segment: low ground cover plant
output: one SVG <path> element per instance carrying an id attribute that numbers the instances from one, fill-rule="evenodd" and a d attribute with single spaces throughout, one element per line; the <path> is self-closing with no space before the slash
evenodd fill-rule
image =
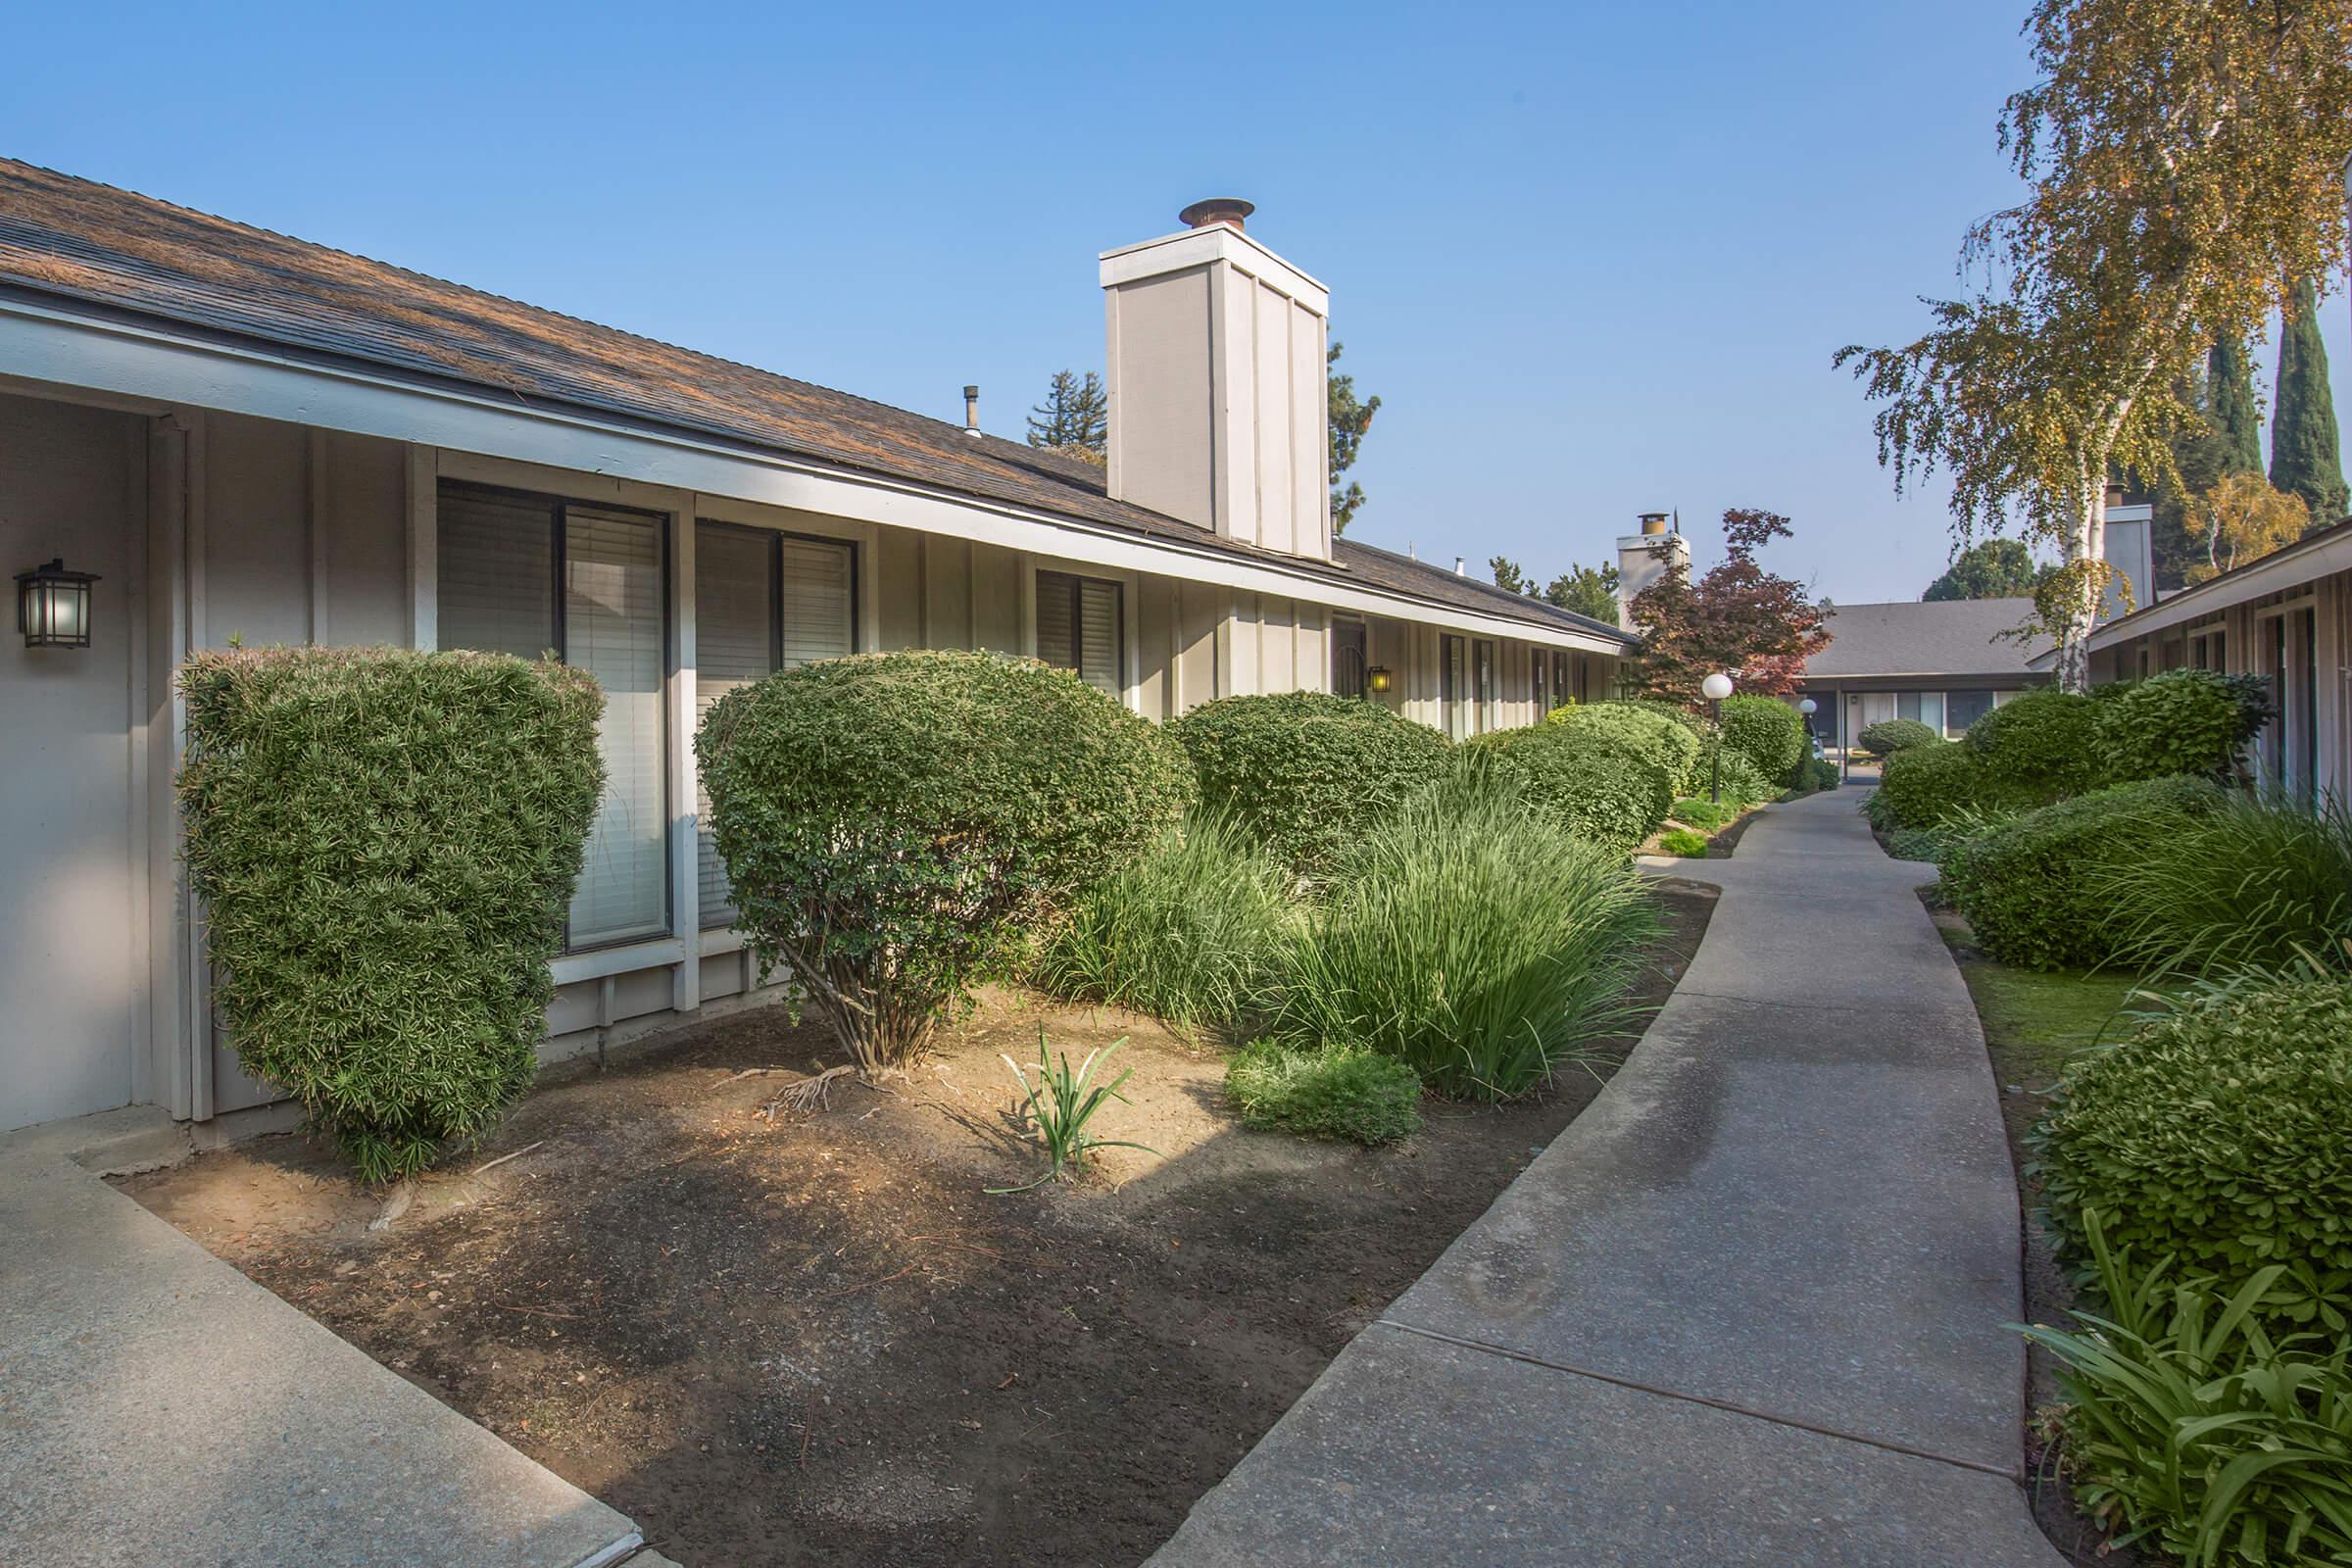
<path id="1" fill-rule="evenodd" d="M 1473 779 L 1469 791 L 1478 793 L 1477 779 L 1490 777 L 1517 792 L 1562 829 L 1583 840 L 1626 853 L 1643 841 L 1664 821 L 1672 804 L 1675 775 L 1666 760 L 1672 749 L 1629 737 L 1630 731 L 1609 722 L 1591 726 L 1543 724 L 1494 737 L 1491 743 L 1461 749 L 1459 771 Z"/>
<path id="2" fill-rule="evenodd" d="M 1040 990 L 1066 1000 L 1104 1004 L 1150 1013 L 1187 1030 L 1234 1030 L 1262 1004 L 1286 929 L 1299 915 L 1290 896 L 1291 870 L 1266 856 L 1226 815 L 1204 808 L 1196 810 L 1132 863 L 1096 880 L 1078 894 L 1046 932 L 1029 977 Z"/>
<path id="3" fill-rule="evenodd" d="M 2119 782 L 2186 773 L 2224 778 L 2235 773 L 2244 751 L 2273 715 L 2268 691 L 2256 677 L 2230 676 L 2203 669 L 2183 668 L 2095 690 L 2095 735 L 2101 761 L 2109 778 Z"/>
<path id="4" fill-rule="evenodd" d="M 2318 1327 L 2342 1336 L 2352 1298 L 2352 978 L 2232 989 L 2200 993 L 2111 1050 L 2091 1054 L 2072 1066 L 2034 1139 L 2051 1223 L 2078 1263 L 2090 1259 L 2087 1215 L 2096 1215 L 2113 1244 L 2141 1257 L 2178 1259 L 2181 1271 L 2214 1275 L 2230 1287 L 2273 1263 L 2286 1269 L 2258 1313 L 2276 1333 Z"/>
<path id="5" fill-rule="evenodd" d="M 1340 860 L 1313 923 L 1291 946 L 1270 1036 L 1299 1045 L 1352 1044 L 1406 1062 L 1436 1091 L 1453 1098 L 1512 1099 L 1538 1086 L 1584 1042 L 1622 1022 L 1621 1002 L 1656 921 L 1639 873 L 1621 850 L 1577 837 L 1492 771 L 1469 771 L 1419 797 L 1364 833 Z"/>
<path id="6" fill-rule="evenodd" d="M 2319 1563 L 2352 1561 L 2352 1345 L 2339 1334 L 2275 1334 L 2265 1329 L 2259 1303 L 2278 1287 L 2283 1270 L 2269 1264 L 2240 1283 L 2184 1273 L 2170 1260 L 2144 1267 L 2109 1245 L 2094 1217 L 2083 1230 L 2105 1312 L 2077 1311 L 2075 1332 L 2035 1326 L 2025 1332 L 2060 1361 L 2066 1461 L 2081 1498 L 2120 1544 L 2147 1543 L 2191 1565 Z"/>
<path id="7" fill-rule="evenodd" d="M 1719 792 L 1724 802 L 1743 808 L 1777 798 L 1787 785 L 1776 782 L 1757 766 L 1749 756 L 1728 745 L 1706 742 L 1690 778 L 1691 793 L 1711 798 Z"/>
<path id="8" fill-rule="evenodd" d="M 604 698 L 591 676 L 567 667 L 486 654 L 306 648 L 204 653 L 180 672 L 187 708 L 187 761 L 178 782 L 190 884 L 206 902 L 216 1007 L 245 1067 L 288 1091 L 337 1143 L 359 1176 L 374 1183 L 406 1177 L 429 1163 L 446 1142 L 484 1133 L 532 1081 L 566 913 L 605 775 L 595 740 Z"/>
<path id="9" fill-rule="evenodd" d="M 1825 759 L 1812 758 L 1800 764 L 1791 793 L 1811 793 L 1839 787 L 1840 782 L 1838 764 Z"/>
<path id="10" fill-rule="evenodd" d="M 1943 744 L 1943 739 L 1937 730 L 1917 719 L 1893 718 L 1864 726 L 1856 738 L 1860 749 L 1882 759 L 1889 758 L 1898 752 L 1924 746 Z"/>
<path id="11" fill-rule="evenodd" d="M 1421 1079 L 1408 1063 L 1350 1045 L 1331 1044 L 1302 1049 L 1263 1040 L 1245 1048 L 1230 1059 L 1225 1087 L 1247 1126 L 1375 1146 L 1408 1136 L 1420 1127 Z"/>
<path id="12" fill-rule="evenodd" d="M 2085 967 L 2112 957 L 2118 939 L 2113 903 L 2107 891 L 2114 869 L 2161 852 L 2180 824 L 2221 805 L 2223 791 L 2209 781 L 2180 778 L 2118 786 L 2033 810 L 1995 827 L 1967 835 L 1945 849 L 1939 859 L 1943 895 L 1968 920 L 1977 944 L 1999 961 L 2038 969 Z"/>
<path id="13" fill-rule="evenodd" d="M 1728 755 L 1742 756 L 1773 794 L 1789 785 L 1799 764 L 1808 755 L 1804 720 L 1791 706 L 1773 697 L 1741 694 L 1727 698 L 1720 704 L 1720 737 Z"/>
<path id="14" fill-rule="evenodd" d="M 1659 851 L 1664 855 L 1683 858 L 1705 858 L 1709 849 L 1709 839 L 1703 834 L 1687 829 L 1668 830 L 1659 839 Z"/>
<path id="15" fill-rule="evenodd" d="M 1140 857 L 1177 822 L 1192 794 L 1191 769 L 1158 729 L 1068 672 L 981 653 L 906 651 L 809 663 L 725 694 L 705 716 L 696 741 L 718 853 L 726 865 L 741 925 L 763 964 L 783 963 L 867 1074 L 906 1061 L 975 981 L 1004 963 L 1015 927 Z"/>
<path id="16" fill-rule="evenodd" d="M 2213 809 L 2173 822 L 2149 854 L 2106 865 L 2094 878 L 2093 895 L 2107 905 L 2118 956 L 2144 972 L 2166 975 L 2216 975 L 2250 966 L 2278 966 L 2307 956 L 2328 961 L 2352 943 L 2352 810 L 2330 797 L 2314 803 L 2275 792 L 2232 790 Z"/>
<path id="17" fill-rule="evenodd" d="M 1740 808 L 1731 803 L 1716 803 L 1701 797 L 1683 799 L 1675 802 L 1669 814 L 1672 820 L 1697 830 L 1710 833 L 1728 825 L 1740 814 Z"/>
<path id="18" fill-rule="evenodd" d="M 1362 826 L 1437 780 L 1449 765 L 1449 746 L 1442 734 L 1376 704 L 1321 692 L 1222 698 L 1190 710 L 1166 727 L 1193 762 L 1202 805 L 1225 815 L 1268 855 L 1304 876 L 1319 876 Z"/>

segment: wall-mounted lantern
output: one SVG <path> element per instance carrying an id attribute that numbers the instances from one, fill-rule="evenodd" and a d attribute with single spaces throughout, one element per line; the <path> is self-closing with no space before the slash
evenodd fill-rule
<path id="1" fill-rule="evenodd" d="M 61 557 L 31 571 L 18 574 L 19 621 L 26 646 L 88 647 L 91 639 L 91 585 L 101 579 L 95 574 L 66 570 Z"/>
<path id="2" fill-rule="evenodd" d="M 1383 665 L 1371 665 L 1367 672 L 1367 685 L 1370 692 L 1377 694 L 1384 694 L 1391 690 L 1393 681 L 1390 669 Z"/>

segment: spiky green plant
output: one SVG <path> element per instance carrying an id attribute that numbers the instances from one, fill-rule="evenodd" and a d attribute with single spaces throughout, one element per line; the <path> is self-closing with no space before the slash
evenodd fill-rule
<path id="1" fill-rule="evenodd" d="M 1131 1068 L 1106 1085 L 1094 1082 L 1097 1069 L 1128 1042 L 1124 1039 L 1090 1053 L 1074 1071 L 1065 1053 L 1049 1054 L 1045 1030 L 1041 1025 L 1037 1083 L 1032 1085 L 1021 1067 L 1008 1055 L 1002 1056 L 1024 1096 L 1017 1114 L 1046 1150 L 1050 1168 L 1034 1181 L 1013 1187 L 987 1190 L 996 1195 L 1024 1191 L 1051 1181 L 1072 1179 L 1089 1153 L 1103 1148 L 1130 1148 L 1156 1154 L 1155 1151 L 1138 1143 L 1098 1138 L 1089 1129 L 1093 1119 L 1110 1101 L 1131 1103 L 1119 1090 L 1132 1074 Z"/>
<path id="2" fill-rule="evenodd" d="M 2219 975 L 2240 968 L 2291 963 L 2300 954 L 2338 954 L 2352 934 L 2352 810 L 2332 796 L 2309 803 L 2279 791 L 2230 791 L 2217 808 L 2165 820 L 2150 852 L 2113 864 L 2094 879 L 2093 896 L 2106 907 L 2119 957 L 2148 972 L 2170 975 Z"/>

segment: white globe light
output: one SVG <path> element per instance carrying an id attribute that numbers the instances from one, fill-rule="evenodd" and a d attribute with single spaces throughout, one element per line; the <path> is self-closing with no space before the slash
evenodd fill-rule
<path id="1" fill-rule="evenodd" d="M 1811 698 L 1800 700 L 1796 710 L 1800 714 L 1809 716 L 1817 711 L 1817 705 Z"/>
<path id="2" fill-rule="evenodd" d="M 1735 685 L 1728 674 L 1718 672 L 1707 675 L 1702 683 L 1702 694 L 1709 700 L 1719 701 L 1731 695 Z"/>

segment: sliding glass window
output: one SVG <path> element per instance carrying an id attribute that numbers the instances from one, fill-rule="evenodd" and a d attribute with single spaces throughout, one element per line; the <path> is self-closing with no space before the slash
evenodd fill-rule
<path id="1" fill-rule="evenodd" d="M 857 649 L 855 553 L 850 544 L 708 521 L 698 523 L 696 539 L 696 722 L 721 696 L 781 669 L 851 654 Z M 731 926 L 735 918 L 728 881 L 709 828 L 710 803 L 698 788 L 698 884 L 700 924 L 706 929 Z"/>
<path id="2" fill-rule="evenodd" d="M 1120 584 L 1043 569 L 1037 573 L 1037 657 L 1047 664 L 1076 672 L 1083 680 L 1116 699 L 1123 696 L 1124 672 Z"/>
<path id="3" fill-rule="evenodd" d="M 607 788 L 592 823 L 581 876 L 568 912 L 566 947 L 577 950 L 664 935 L 670 930 L 667 865 L 665 519 L 658 514 L 577 504 L 555 498 L 446 483 L 438 491 L 437 642 L 444 649 L 477 649 L 536 659 L 549 653 L 595 675 L 607 698 L 598 743 L 607 772 Z"/>

